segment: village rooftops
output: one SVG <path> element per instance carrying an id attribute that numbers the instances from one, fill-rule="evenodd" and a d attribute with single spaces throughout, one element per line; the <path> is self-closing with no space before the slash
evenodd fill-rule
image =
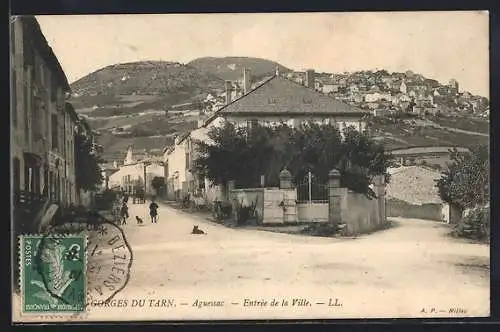
<path id="1" fill-rule="evenodd" d="M 149 157 L 141 160 L 134 161 L 128 164 L 125 164 L 119 165 L 119 168 L 124 167 L 132 166 L 147 163 L 161 164 L 164 162 L 158 158 L 153 158 Z"/>
<path id="2" fill-rule="evenodd" d="M 251 91 L 218 110 L 204 122 L 203 127 L 205 127 L 218 117 L 222 117 L 230 115 L 235 116 L 285 116 L 289 117 L 296 116 L 354 116 L 358 117 L 369 114 L 368 112 L 342 102 L 281 76 L 275 75 Z"/>

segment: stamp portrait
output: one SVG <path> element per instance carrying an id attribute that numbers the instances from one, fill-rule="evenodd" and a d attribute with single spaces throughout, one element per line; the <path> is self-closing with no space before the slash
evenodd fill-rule
<path id="1" fill-rule="evenodd" d="M 23 302 L 23 313 L 56 313 L 79 312 L 84 310 L 86 303 L 86 256 L 85 252 L 86 238 L 82 235 L 68 235 L 63 237 L 36 235 L 25 235 L 20 237 L 20 248 L 21 291 Z"/>

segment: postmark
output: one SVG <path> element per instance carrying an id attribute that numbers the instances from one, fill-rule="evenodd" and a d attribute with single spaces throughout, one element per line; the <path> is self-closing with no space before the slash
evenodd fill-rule
<path id="1" fill-rule="evenodd" d="M 49 316 L 53 318 L 62 317 L 71 320 L 84 318 L 92 307 L 106 305 L 122 290 L 127 286 L 133 259 L 131 248 L 122 229 L 99 215 L 89 214 L 61 224 L 48 227 L 43 234 L 25 235 L 19 237 L 20 253 L 22 310 L 23 315 L 43 317 Z"/>
<path id="2" fill-rule="evenodd" d="M 20 237 L 21 279 L 22 309 L 24 313 L 72 313 L 85 311 L 86 302 L 86 257 L 85 253 L 86 239 L 85 233 L 79 234 L 68 234 L 61 236 L 24 235 Z"/>
<path id="3" fill-rule="evenodd" d="M 46 231 L 47 237 L 54 236 L 48 234 L 58 234 L 64 236 L 64 234 L 84 234 L 87 240 L 85 251 L 87 259 L 86 272 L 86 307 L 106 304 L 113 299 L 115 295 L 125 288 L 130 277 L 130 271 L 133 260 L 133 256 L 131 248 L 122 229 L 113 223 L 101 217 L 89 216 L 86 221 L 68 222 L 52 227 Z"/>

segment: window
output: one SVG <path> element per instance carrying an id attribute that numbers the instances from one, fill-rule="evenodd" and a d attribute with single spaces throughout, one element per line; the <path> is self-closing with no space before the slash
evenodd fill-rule
<path id="1" fill-rule="evenodd" d="M 39 72 L 39 77 L 37 83 L 41 84 L 38 86 L 42 87 L 46 86 L 45 83 L 45 67 L 42 61 L 39 62 L 39 67 L 37 68 Z"/>
<path id="2" fill-rule="evenodd" d="M 25 126 L 25 138 L 26 142 L 29 142 L 30 129 L 29 108 L 31 98 L 30 86 L 28 85 L 29 69 L 24 72 L 26 80 L 24 80 L 23 87 L 24 99 L 23 104 L 24 108 Z"/>
<path id="3" fill-rule="evenodd" d="M 38 165 L 36 160 L 34 160 L 32 156 L 28 154 L 24 154 L 24 164 L 25 162 L 24 168 L 25 190 L 29 192 L 40 193 L 40 168 Z"/>
<path id="4" fill-rule="evenodd" d="M 14 192 L 18 192 L 20 189 L 20 162 L 19 158 L 15 157 L 13 160 L 13 190 Z"/>
<path id="5" fill-rule="evenodd" d="M 42 118 L 44 117 L 40 116 L 40 114 L 43 110 L 42 109 L 42 102 L 40 98 L 39 97 L 35 97 L 31 99 L 33 101 L 31 109 L 31 119 L 35 120 L 33 122 L 32 120 L 32 125 L 31 125 L 35 140 L 39 139 L 39 135 L 42 134 L 41 129 L 43 124 L 42 123 Z"/>
<path id="6" fill-rule="evenodd" d="M 248 121 L 247 122 L 247 129 L 250 130 L 257 127 L 259 123 L 257 119 L 253 119 Z"/>
<path id="7" fill-rule="evenodd" d="M 59 145 L 58 144 L 58 123 L 57 114 L 53 114 L 51 115 L 52 135 L 52 148 L 54 149 L 58 149 Z"/>
<path id="8" fill-rule="evenodd" d="M 51 101 L 55 103 L 57 100 L 58 94 L 57 83 L 55 79 L 55 75 L 51 75 L 50 82 L 51 80 L 50 88 L 49 86 L 50 90 Z"/>
<path id="9" fill-rule="evenodd" d="M 15 54 L 15 23 L 11 23 L 10 37 L 11 45 L 10 44 L 11 49 L 11 53 L 14 54 Z"/>
<path id="10" fill-rule="evenodd" d="M 17 124 L 17 76 L 15 68 L 13 66 L 12 71 L 12 75 L 11 80 L 12 78 L 11 89 L 11 105 L 12 121 L 14 126 L 18 125 Z"/>
<path id="11" fill-rule="evenodd" d="M 47 168 L 45 168 L 43 173 L 44 177 L 42 192 L 44 195 L 45 196 L 47 195 L 49 187 L 49 174 Z"/>
<path id="12" fill-rule="evenodd" d="M 188 152 L 186 152 L 185 155 L 185 169 L 189 169 L 190 167 L 190 162 L 189 157 L 190 157 Z"/>

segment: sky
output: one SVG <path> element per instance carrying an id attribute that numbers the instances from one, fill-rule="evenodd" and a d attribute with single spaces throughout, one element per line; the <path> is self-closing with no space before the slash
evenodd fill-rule
<path id="1" fill-rule="evenodd" d="M 458 80 L 461 90 L 489 97 L 489 22 L 488 11 L 472 11 L 444 12 L 315 13 L 207 14 L 101 15 L 69 16 L 37 16 L 45 37 L 57 56 L 70 83 L 98 69 L 113 64 L 145 60 L 160 60 L 186 63 L 199 57 L 245 56 L 269 59 L 295 70 L 314 69 L 320 72 L 340 73 L 346 71 L 385 69 L 391 72 L 411 70 L 444 83 L 453 78 Z"/>

